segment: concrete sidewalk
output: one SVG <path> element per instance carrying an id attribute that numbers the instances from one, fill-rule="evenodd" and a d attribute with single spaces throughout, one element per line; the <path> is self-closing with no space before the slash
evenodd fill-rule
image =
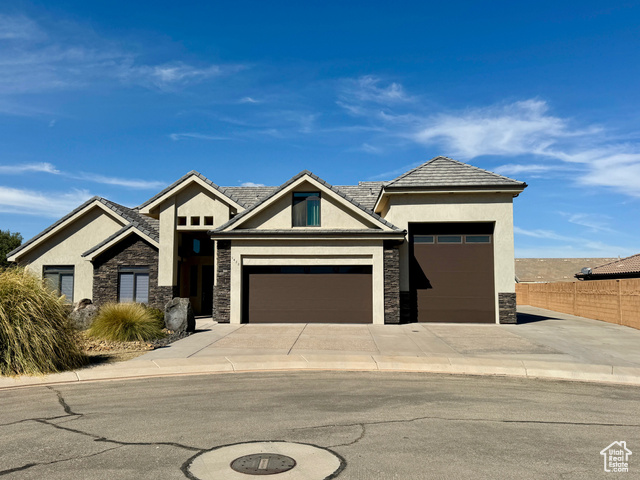
<path id="1" fill-rule="evenodd" d="M 0 378 L 0 388 L 68 382 L 190 374 L 286 370 L 369 370 L 484 375 L 501 375 L 617 383 L 640 385 L 640 330 L 526 306 L 519 308 L 519 325 L 453 324 L 360 325 L 303 324 L 245 325 L 218 324 L 206 319 L 198 322 L 196 334 L 165 347 L 125 362 L 92 367 L 44 377 Z"/>

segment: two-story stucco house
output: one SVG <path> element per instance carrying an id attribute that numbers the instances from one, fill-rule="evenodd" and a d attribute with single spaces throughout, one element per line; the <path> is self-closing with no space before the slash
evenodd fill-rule
<path id="1" fill-rule="evenodd" d="M 138 207 L 130 209 L 95 196 L 8 255 L 9 260 L 26 266 L 49 281 L 72 302 L 86 297 L 99 304 L 109 301 L 135 301 L 161 307 L 174 296 L 189 297 L 197 314 L 211 314 L 217 322 L 250 323 L 296 322 L 397 324 L 404 321 L 514 323 L 515 317 L 513 222 L 513 198 L 523 191 L 527 184 L 444 157 L 437 157 L 389 182 L 364 182 L 351 186 L 333 186 L 305 170 L 277 187 L 219 187 L 198 172 L 192 171 Z"/>

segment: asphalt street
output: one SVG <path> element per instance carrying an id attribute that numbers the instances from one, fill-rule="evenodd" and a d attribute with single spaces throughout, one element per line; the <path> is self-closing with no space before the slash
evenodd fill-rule
<path id="1" fill-rule="evenodd" d="M 286 372 L 172 377 L 59 385 L 6 390 L 0 393 L 0 475 L 1 479 L 183 479 L 190 460 L 216 447 L 247 442 L 283 441 L 309 444 L 329 449 L 344 459 L 345 465 L 337 479 L 364 479 L 541 479 L 640 478 L 640 440 L 640 391 L 638 387 L 515 378 L 455 376 L 408 373 L 358 372 Z M 600 451 L 615 441 L 625 441 L 631 452 L 628 474 L 605 473 Z"/>

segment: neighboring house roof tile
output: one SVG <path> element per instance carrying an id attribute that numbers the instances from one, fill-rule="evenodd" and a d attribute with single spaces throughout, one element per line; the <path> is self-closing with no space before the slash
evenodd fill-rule
<path id="1" fill-rule="evenodd" d="M 303 176 L 307 175 L 324 186 L 349 202 L 371 217 L 394 230 L 400 230 L 400 229 L 365 207 L 345 193 L 314 174 L 307 170 L 303 170 L 266 196 L 249 208 L 243 211 L 227 222 L 212 231 L 220 231 L 236 223 L 269 199 L 273 197 Z"/>
<path id="2" fill-rule="evenodd" d="M 590 267 L 615 260 L 614 258 L 515 258 L 515 269 L 516 281 L 522 283 L 532 283 L 574 281 L 576 272 L 579 272 L 583 268 Z"/>
<path id="3" fill-rule="evenodd" d="M 211 181 L 199 172 L 192 170 L 154 196 L 137 207 L 138 210 L 142 209 L 167 193 L 190 178 L 194 176 L 199 178 L 207 184 L 240 205 L 245 206 L 239 199 L 234 196 L 232 192 L 227 193 L 220 187 Z"/>
<path id="4" fill-rule="evenodd" d="M 452 159 L 447 157 L 439 156 L 401 175 L 385 185 L 385 189 L 408 188 L 427 189 L 449 187 L 513 187 L 526 188 L 526 183 L 496 174 Z"/>
<path id="5" fill-rule="evenodd" d="M 640 274 L 640 254 L 635 255 L 620 259 L 615 259 L 611 261 L 592 268 L 591 274 L 585 275 L 579 274 L 579 277 L 589 277 L 606 276 L 625 275 Z"/>

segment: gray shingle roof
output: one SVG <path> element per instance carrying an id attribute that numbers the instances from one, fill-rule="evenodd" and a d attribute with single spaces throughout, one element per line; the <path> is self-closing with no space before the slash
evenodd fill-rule
<path id="1" fill-rule="evenodd" d="M 334 188 L 341 191 L 347 196 L 354 200 L 362 206 L 371 211 L 372 211 L 381 188 L 385 182 L 360 182 L 356 185 L 334 186 Z M 231 187 L 220 187 L 224 192 L 232 195 L 245 205 L 246 207 L 250 207 L 260 202 L 278 189 L 279 187 L 272 186 L 250 187 L 233 186 Z"/>
<path id="2" fill-rule="evenodd" d="M 100 197 L 99 196 L 99 201 L 111 209 L 130 223 L 130 225 L 134 226 L 154 240 L 159 242 L 159 235 L 158 228 L 159 222 L 155 220 L 140 214 L 137 211 Z"/>
<path id="3" fill-rule="evenodd" d="M 373 211 L 376 201 L 385 182 L 359 182 L 358 186 L 336 186 L 335 188 L 343 192 L 368 210 Z"/>
<path id="4" fill-rule="evenodd" d="M 240 205 L 245 206 L 244 204 L 231 193 L 225 193 L 224 189 L 221 188 L 203 175 L 196 171 L 192 170 L 154 196 L 137 207 L 138 210 L 142 209 L 185 181 L 194 176 L 198 177 L 210 186 Z"/>
<path id="5" fill-rule="evenodd" d="M 246 207 L 249 207 L 254 205 L 269 195 L 279 187 L 272 186 L 248 187 L 234 186 L 232 187 L 220 187 L 223 192 L 232 198 L 236 198 L 240 204 Z"/>
<path id="6" fill-rule="evenodd" d="M 400 229 L 365 207 L 338 188 L 333 186 L 314 174 L 307 170 L 304 170 L 293 177 L 249 208 L 240 213 L 230 220 L 213 231 L 220 231 L 237 222 L 244 217 L 250 212 L 254 211 L 257 207 L 278 193 L 303 176 L 307 175 L 315 180 L 341 197 L 348 201 L 371 217 L 394 230 L 400 230 Z"/>
<path id="7" fill-rule="evenodd" d="M 439 156 L 401 175 L 387 184 L 384 189 L 406 188 L 431 189 L 446 187 L 470 187 L 483 188 L 487 187 L 520 188 L 526 188 L 526 183 L 506 177 L 457 161 L 447 157 Z"/>

